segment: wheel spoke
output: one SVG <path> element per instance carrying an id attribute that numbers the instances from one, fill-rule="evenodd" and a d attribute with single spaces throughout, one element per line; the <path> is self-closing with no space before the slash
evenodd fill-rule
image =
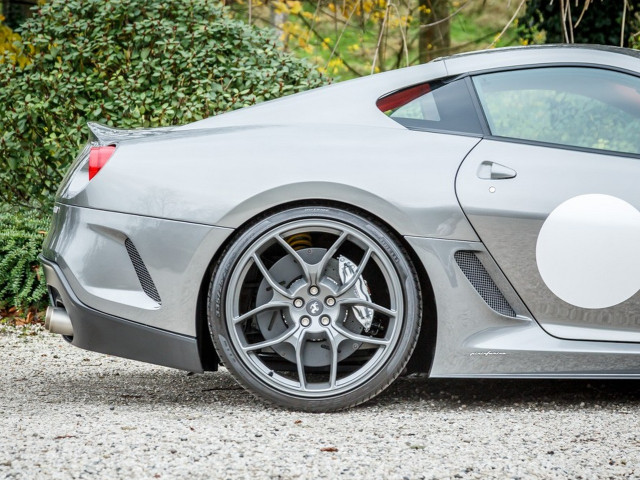
<path id="1" fill-rule="evenodd" d="M 280 309 L 289 307 L 289 304 L 284 302 L 270 302 L 255 308 L 233 319 L 233 323 L 236 324 L 240 323 L 263 312 L 276 309 Z"/>
<path id="2" fill-rule="evenodd" d="M 373 252 L 371 248 L 368 248 L 359 265 L 356 271 L 348 282 L 342 286 L 335 296 L 340 296 L 342 295 L 353 287 L 361 276 L 368 262 L 371 257 L 372 252 Z"/>
<path id="3" fill-rule="evenodd" d="M 385 346 L 389 345 L 390 340 L 378 338 L 357 334 L 345 328 L 334 325 L 334 328 L 343 336 L 350 340 L 365 343 L 376 345 Z"/>
<path id="4" fill-rule="evenodd" d="M 319 263 L 315 265 L 315 284 L 319 281 L 322 274 L 328 263 L 339 248 L 344 242 L 348 236 L 348 232 L 342 232 L 337 240 L 333 244 L 325 253 Z"/>
<path id="5" fill-rule="evenodd" d="M 294 346 L 295 350 L 297 370 L 301 390 L 306 390 L 306 377 L 302 353 L 305 343 L 306 334 L 303 332 L 297 339 Z"/>
<path id="6" fill-rule="evenodd" d="M 274 291 L 287 298 L 292 298 L 292 294 L 285 289 L 272 277 L 270 273 L 266 268 L 262 261 L 256 253 L 251 256 L 254 262 L 262 274 L 264 278 Z"/>
<path id="7" fill-rule="evenodd" d="M 357 306 L 361 306 L 366 307 L 383 314 L 391 318 L 397 318 L 397 311 L 388 309 L 377 304 L 363 299 L 357 298 L 346 298 L 348 299 L 343 299 L 338 302 L 341 305 Z"/>
<path id="8" fill-rule="evenodd" d="M 277 337 L 272 339 L 241 347 L 246 352 L 253 351 L 269 347 L 283 342 L 290 338 L 298 329 L 298 327 L 292 327 Z"/>
<path id="9" fill-rule="evenodd" d="M 327 335 L 329 340 L 331 350 L 331 354 L 330 373 L 329 380 L 330 388 L 335 388 L 337 379 L 338 363 L 338 348 L 340 343 L 336 337 L 330 333 Z"/>
<path id="10" fill-rule="evenodd" d="M 279 235 L 276 235 L 277 240 L 283 247 L 294 259 L 300 266 L 303 270 L 303 274 L 307 283 L 311 284 L 312 281 L 311 274 L 308 264 L 302 258 L 297 251 L 292 248 L 290 244 Z"/>

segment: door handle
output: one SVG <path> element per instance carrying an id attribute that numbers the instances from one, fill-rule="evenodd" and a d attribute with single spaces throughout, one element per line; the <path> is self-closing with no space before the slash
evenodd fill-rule
<path id="1" fill-rule="evenodd" d="M 489 161 L 483 161 L 480 165 L 477 172 L 477 176 L 482 179 L 498 180 L 515 178 L 518 173 L 514 170 L 501 164 Z"/>

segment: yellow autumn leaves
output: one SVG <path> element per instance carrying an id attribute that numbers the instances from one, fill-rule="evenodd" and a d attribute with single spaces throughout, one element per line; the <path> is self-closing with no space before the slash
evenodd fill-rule
<path id="1" fill-rule="evenodd" d="M 22 68 L 29 63 L 29 59 L 27 55 L 25 55 L 22 49 L 21 40 L 20 36 L 4 24 L 5 17 L 0 14 L 0 63 L 4 63 L 6 61 L 17 64 Z"/>
<path id="2" fill-rule="evenodd" d="M 287 48 L 309 58 L 318 65 L 318 70 L 333 76 L 342 74 L 352 71 L 347 62 L 363 63 L 362 59 L 372 57 L 376 45 L 380 27 L 386 32 L 403 30 L 402 34 L 391 34 L 400 39 L 417 20 L 417 16 L 427 7 L 419 7 L 417 2 L 410 8 L 392 0 L 351 0 L 310 2 L 297 0 L 236 0 L 254 12 L 254 18 L 264 18 L 269 17 L 270 21 L 280 32 L 280 39 Z"/>

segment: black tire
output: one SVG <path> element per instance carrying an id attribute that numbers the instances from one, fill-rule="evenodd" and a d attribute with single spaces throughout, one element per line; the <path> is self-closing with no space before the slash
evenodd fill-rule
<path id="1" fill-rule="evenodd" d="M 238 382 L 259 397 L 286 408 L 317 412 L 334 411 L 354 406 L 375 397 L 390 385 L 404 369 L 415 347 L 421 327 L 422 310 L 421 293 L 415 269 L 403 248 L 390 232 L 373 221 L 351 212 L 335 208 L 321 206 L 292 208 L 261 219 L 239 232 L 221 256 L 214 269 L 209 291 L 208 318 L 213 342 L 222 361 Z"/>

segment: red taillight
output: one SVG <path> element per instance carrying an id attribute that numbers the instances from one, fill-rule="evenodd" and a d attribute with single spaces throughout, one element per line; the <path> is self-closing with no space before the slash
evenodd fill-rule
<path id="1" fill-rule="evenodd" d="M 90 149 L 89 160 L 89 181 L 93 178 L 107 162 L 114 152 L 116 147 L 112 145 L 107 146 L 93 147 Z"/>
<path id="2" fill-rule="evenodd" d="M 376 104 L 379 109 L 383 112 L 396 109 L 425 94 L 431 91 L 430 85 L 425 83 L 411 87 L 405 89 L 388 95 L 379 99 Z"/>

